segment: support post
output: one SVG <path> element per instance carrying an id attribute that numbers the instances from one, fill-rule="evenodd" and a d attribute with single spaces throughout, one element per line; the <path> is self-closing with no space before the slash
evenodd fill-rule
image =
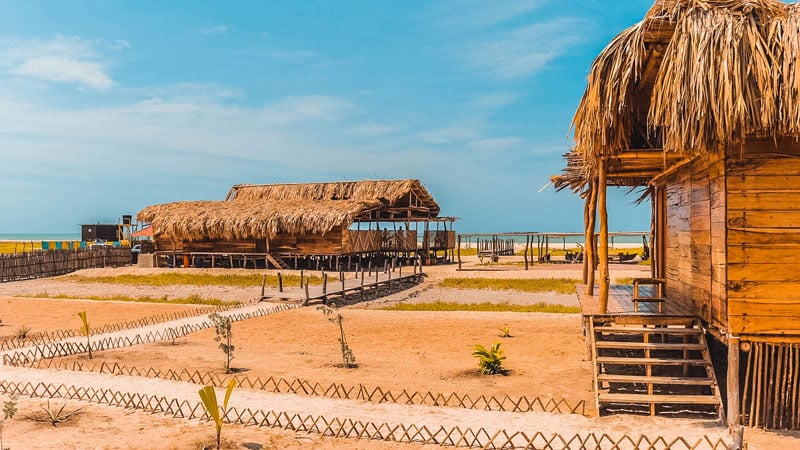
<path id="1" fill-rule="evenodd" d="M 457 250 L 458 266 L 458 270 L 462 270 L 461 250 L 461 235 L 458 235 L 457 240 Z"/>
<path id="2" fill-rule="evenodd" d="M 279 292 L 282 293 L 283 291 L 283 282 L 282 275 L 279 271 L 277 275 L 278 277 L 278 284 Z"/>
<path id="3" fill-rule="evenodd" d="M 598 210 L 600 222 L 599 245 L 599 284 L 599 306 L 602 313 L 607 313 L 610 280 L 608 262 L 608 218 L 606 196 L 607 198 L 606 167 L 606 163 L 604 159 L 600 161 L 598 183 Z"/>
<path id="4" fill-rule="evenodd" d="M 585 257 L 587 268 L 587 274 L 586 295 L 594 295 L 595 269 L 595 257 L 594 252 L 595 232 L 598 184 L 595 178 L 591 184 L 589 196 L 586 201 L 589 203 L 589 218 L 586 229 Z"/>
<path id="5" fill-rule="evenodd" d="M 740 367 L 740 339 L 737 337 L 728 337 L 728 344 L 727 373 L 727 380 L 726 384 L 727 390 L 727 424 L 732 434 L 740 422 L 740 399 L 739 395 L 740 389 L 739 377 Z"/>

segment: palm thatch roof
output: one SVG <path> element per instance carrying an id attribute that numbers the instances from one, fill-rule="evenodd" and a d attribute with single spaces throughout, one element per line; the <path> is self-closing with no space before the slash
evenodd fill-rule
<path id="1" fill-rule="evenodd" d="M 437 217 L 440 208 L 419 180 L 404 180 L 356 181 L 346 182 L 254 185 L 233 185 L 225 201 L 187 201 L 148 206 L 137 214 L 138 220 L 151 223 L 157 237 L 185 240 L 232 240 L 261 239 L 282 234 L 324 234 L 335 228 L 348 227 L 355 221 L 380 220 L 422 220 Z"/>
<path id="2" fill-rule="evenodd" d="M 630 150 L 655 149 L 661 151 L 664 158 L 677 159 L 717 153 L 742 144 L 749 138 L 800 138 L 800 5 L 774 0 L 657 0 L 641 22 L 623 31 L 608 44 L 591 66 L 586 90 L 573 119 L 575 144 L 565 174 L 553 180 L 561 186 L 582 187 L 581 179 L 594 175 L 600 159 L 611 160 Z"/>

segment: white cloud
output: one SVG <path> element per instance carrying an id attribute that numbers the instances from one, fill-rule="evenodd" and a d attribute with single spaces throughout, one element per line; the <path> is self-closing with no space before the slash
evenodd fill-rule
<path id="1" fill-rule="evenodd" d="M 500 137 L 498 138 L 491 138 L 481 139 L 469 142 L 468 147 L 481 151 L 500 151 L 512 148 L 523 142 L 523 140 L 517 137 Z"/>
<path id="2" fill-rule="evenodd" d="M 204 35 L 223 35 L 229 33 L 229 26 L 222 24 L 217 25 L 202 27 L 197 30 L 198 33 Z"/>
<path id="3" fill-rule="evenodd" d="M 15 76 L 42 81 L 72 84 L 102 90 L 111 88 L 115 83 L 108 74 L 108 62 L 103 60 L 99 55 L 94 42 L 75 37 L 56 36 L 49 40 L 8 41 L 0 43 L 3 48 L 0 52 L 0 68 Z M 116 41 L 108 47 L 119 50 L 131 46 L 127 41 Z"/>
<path id="4" fill-rule="evenodd" d="M 532 24 L 524 27 L 501 33 L 492 39 L 470 45 L 465 55 L 467 64 L 494 78 L 506 79 L 530 75 L 542 69 L 553 60 L 567 52 L 572 47 L 583 41 L 583 33 L 576 33 L 575 30 L 586 28 L 587 24 L 584 20 L 572 18 L 558 18 L 547 22 Z"/>
<path id="5" fill-rule="evenodd" d="M 502 1 L 490 0 L 448 0 L 434 5 L 428 12 L 438 24 L 451 31 L 464 31 L 477 28 L 482 28 L 499 24 L 536 9 L 547 3 L 547 0 L 506 0 Z"/>
<path id="6" fill-rule="evenodd" d="M 29 58 L 13 69 L 13 73 L 40 79 L 40 80 L 82 84 L 95 89 L 107 89 L 113 86 L 113 82 L 98 63 L 80 61 L 63 57 L 54 57 Z"/>

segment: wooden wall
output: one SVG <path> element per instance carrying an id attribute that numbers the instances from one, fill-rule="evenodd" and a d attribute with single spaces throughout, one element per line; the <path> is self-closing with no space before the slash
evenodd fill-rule
<path id="1" fill-rule="evenodd" d="M 728 205 L 727 215 L 728 235 L 728 304 L 731 331 L 736 334 L 789 334 L 800 335 L 800 239 L 800 161 L 797 143 L 780 144 L 776 147 L 773 142 L 750 143 L 744 151 L 738 150 L 728 157 L 727 169 Z"/>
<path id="2" fill-rule="evenodd" d="M 724 299 L 725 291 L 725 224 L 724 166 L 721 159 L 697 160 L 667 177 L 665 186 L 666 198 L 666 218 L 665 245 L 667 298 L 671 301 L 681 303 L 695 314 L 710 323 L 724 324 L 726 315 Z"/>

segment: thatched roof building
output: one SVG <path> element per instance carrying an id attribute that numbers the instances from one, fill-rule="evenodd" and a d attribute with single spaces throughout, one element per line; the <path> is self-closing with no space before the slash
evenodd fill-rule
<path id="1" fill-rule="evenodd" d="M 189 241 L 205 239 L 235 240 L 242 239 L 263 239 L 281 234 L 325 234 L 334 229 L 347 229 L 353 222 L 435 220 L 440 212 L 439 206 L 419 180 L 393 180 L 290 184 L 238 185 L 232 187 L 224 201 L 188 201 L 149 206 L 138 213 L 138 220 L 151 223 L 158 237 Z"/>
<path id="2" fill-rule="evenodd" d="M 732 425 L 740 422 L 772 428 L 800 429 L 800 410 L 796 401 L 800 383 L 787 381 L 798 365 L 789 355 L 800 354 L 800 266 L 796 265 L 800 247 L 800 24 L 800 5 L 772 0 L 657 0 L 642 21 L 623 31 L 609 43 L 592 64 L 584 94 L 573 119 L 575 143 L 562 174 L 553 178 L 557 189 L 568 187 L 585 197 L 586 242 L 596 242 L 595 225 L 599 221 L 598 248 L 588 244 L 584 270 L 585 298 L 596 298 L 599 314 L 608 316 L 609 291 L 606 186 L 644 187 L 652 202 L 651 282 L 663 287 L 664 301 L 694 315 L 711 335 L 728 346 L 727 398 L 728 418 Z M 743 385 L 738 382 L 740 350 L 747 377 Z M 598 268 L 599 289 L 595 297 L 595 264 Z M 773 392 L 764 386 L 781 386 Z"/>
<path id="3" fill-rule="evenodd" d="M 611 184 L 628 185 L 645 185 L 651 177 L 683 158 L 720 153 L 743 144 L 748 138 L 800 138 L 800 43 L 800 5 L 771 0 L 658 0 L 647 13 L 642 21 L 625 30 L 610 42 L 593 63 L 589 73 L 587 87 L 573 120 L 575 144 L 565 174 L 554 179 L 558 187 L 570 186 L 578 190 L 585 189 L 588 180 L 597 175 L 598 160 L 607 159 Z"/>

